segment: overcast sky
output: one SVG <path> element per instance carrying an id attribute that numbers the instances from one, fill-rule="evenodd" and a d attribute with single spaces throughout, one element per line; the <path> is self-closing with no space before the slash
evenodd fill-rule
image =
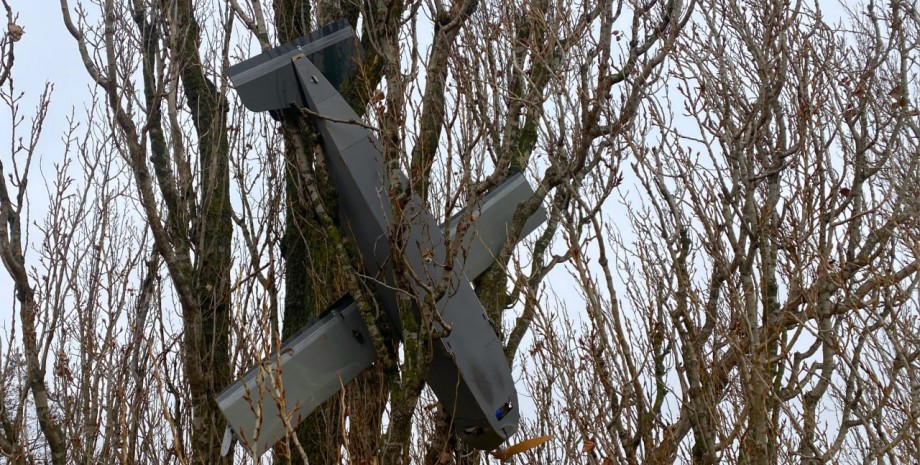
<path id="1" fill-rule="evenodd" d="M 15 22 L 26 31 L 20 41 L 15 44 L 15 62 L 11 76 L 15 95 L 24 93 L 20 105 L 20 115 L 26 118 L 25 127 L 33 116 L 46 81 L 54 85 L 53 97 L 38 153 L 39 159 L 32 170 L 29 193 L 30 223 L 39 220 L 47 210 L 47 196 L 41 174 L 50 172 L 46 169 L 62 159 L 62 146 L 61 139 L 67 126 L 67 117 L 75 111 L 78 118 L 83 111 L 90 84 L 87 74 L 82 66 L 74 40 L 68 35 L 61 18 L 59 3 L 51 0 L 10 0 L 9 4 L 18 18 Z M 9 107 L 4 104 L 0 109 L 0 144 L 5 173 L 10 174 L 11 116 Z M 13 301 L 11 277 L 4 270 L 0 275 L 0 325 L 8 327 Z M 24 126 L 18 135 L 27 136 Z M 7 86 L 3 92 L 10 92 Z M 35 255 L 30 250 L 27 255 Z"/>

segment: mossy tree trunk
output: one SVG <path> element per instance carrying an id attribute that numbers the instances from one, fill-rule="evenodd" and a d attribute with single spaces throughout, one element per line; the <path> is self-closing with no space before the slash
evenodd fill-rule
<path id="1" fill-rule="evenodd" d="M 196 309 L 183 308 L 185 343 L 185 369 L 191 390 L 193 411 L 192 439 L 195 463 L 230 463 L 230 457 L 220 457 L 220 448 L 226 423 L 216 404 L 216 395 L 229 384 L 229 316 L 231 303 L 230 272 L 232 261 L 232 229 L 229 187 L 229 152 L 226 115 L 228 108 L 225 97 L 204 70 L 199 52 L 200 30 L 192 0 L 177 0 L 173 33 L 179 36 L 176 58 L 180 63 L 179 77 L 183 87 L 198 139 L 200 186 L 197 224 L 190 233 L 196 252 L 192 285 L 199 304 Z"/>
<path id="2" fill-rule="evenodd" d="M 307 119 L 294 108 L 279 111 L 284 145 L 286 203 L 285 229 L 282 246 L 285 276 L 285 300 L 283 318 L 282 339 L 287 339 L 306 325 L 336 300 L 347 292 L 344 273 L 347 258 L 338 255 L 335 244 L 330 242 L 308 194 L 307 182 L 314 182 L 327 211 L 335 215 L 335 194 L 321 170 L 316 170 L 314 151 L 317 143 L 316 136 Z M 310 463 L 338 463 L 342 441 L 342 413 L 340 398 L 333 398 L 320 407 L 296 428 L 298 440 Z M 284 43 L 305 35 L 311 31 L 312 2 L 289 0 L 275 0 L 273 4 L 276 21 L 276 31 L 279 42 Z M 290 446 L 290 441 L 283 441 L 275 451 L 285 464 L 296 460 L 297 454 Z"/>
<path id="3" fill-rule="evenodd" d="M 177 444 L 175 450 L 192 463 L 204 464 L 229 463 L 230 459 L 219 456 L 226 423 L 215 402 L 216 395 L 229 384 L 229 320 L 231 305 L 230 273 L 232 262 L 232 208 L 230 203 L 229 152 L 226 97 L 201 55 L 201 31 L 192 0 L 157 3 L 134 2 L 128 6 L 112 2 L 101 3 L 101 32 L 72 19 L 68 2 L 61 2 L 64 24 L 77 43 L 81 58 L 90 77 L 104 92 L 113 131 L 132 171 L 138 198 L 154 240 L 154 246 L 169 271 L 176 297 L 181 307 L 183 327 L 180 354 L 189 392 L 191 446 Z M 184 103 L 194 127 L 193 142 L 189 145 L 178 115 L 180 103 Z M 143 89 L 143 110 L 138 112 L 130 93 L 137 88 Z M 140 70 L 143 86 L 137 87 L 131 79 Z M 168 115 L 161 110 L 167 99 L 171 102 Z M 197 155 L 197 174 L 189 157 Z M 104 40 L 87 40 L 87 32 Z M 163 126 L 169 126 L 169 140 Z M 139 57 L 140 69 L 134 64 Z"/>

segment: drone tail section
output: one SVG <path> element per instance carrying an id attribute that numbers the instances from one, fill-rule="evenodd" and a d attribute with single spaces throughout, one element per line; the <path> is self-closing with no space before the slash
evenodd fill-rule
<path id="1" fill-rule="evenodd" d="M 357 61 L 361 53 L 355 33 L 346 20 L 340 20 L 293 41 L 279 46 L 230 67 L 226 71 L 243 104 L 252 111 L 276 111 L 296 105 L 306 106 L 303 93 L 291 63 L 292 57 L 302 54 L 309 58 L 322 72 L 337 89 L 357 73 Z"/>

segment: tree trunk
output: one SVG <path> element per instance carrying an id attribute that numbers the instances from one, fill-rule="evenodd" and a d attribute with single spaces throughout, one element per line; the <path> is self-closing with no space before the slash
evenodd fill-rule
<path id="1" fill-rule="evenodd" d="M 195 463 L 230 463 L 229 458 L 220 458 L 220 448 L 226 423 L 215 401 L 217 394 L 229 384 L 229 315 L 231 300 L 230 282 L 232 230 L 229 190 L 229 153 L 226 118 L 227 104 L 224 97 L 205 74 L 199 53 L 200 35 L 192 0 L 178 0 L 175 31 L 180 37 L 177 59 L 182 63 L 180 77 L 198 137 L 199 159 L 201 185 L 198 223 L 192 234 L 197 253 L 193 277 L 193 287 L 199 305 L 194 309 L 184 308 L 183 313 L 185 328 L 185 368 L 191 391 L 193 414 L 192 439 Z"/>

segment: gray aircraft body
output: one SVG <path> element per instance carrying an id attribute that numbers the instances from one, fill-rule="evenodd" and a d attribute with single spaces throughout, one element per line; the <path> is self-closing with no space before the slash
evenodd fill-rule
<path id="1" fill-rule="evenodd" d="M 423 301 L 429 289 L 448 283 L 434 305 L 442 321 L 450 327 L 447 335 L 435 341 L 427 381 L 454 423 L 458 435 L 469 444 L 480 449 L 494 449 L 516 431 L 519 419 L 516 391 L 510 368 L 492 324 L 469 282 L 486 270 L 504 244 L 517 206 L 533 194 L 522 174 L 512 175 L 472 207 L 477 219 L 461 239 L 466 252 L 447 264 L 447 238 L 456 239 L 457 216 L 442 227 L 414 194 L 396 218 L 389 196 L 390 187 L 376 137 L 364 125 L 336 88 L 354 74 L 359 51 L 353 30 L 342 21 L 229 68 L 228 73 L 244 105 L 255 111 L 275 111 L 294 106 L 309 109 L 320 138 L 330 179 L 337 189 L 342 226 L 352 235 L 363 261 L 363 272 L 376 281 L 375 296 L 397 330 L 401 330 L 392 260 L 399 259 L 411 267 L 417 281 L 407 290 Z M 220 394 L 217 400 L 233 433 L 259 455 L 285 435 L 279 409 L 283 406 L 291 428 L 375 361 L 375 353 L 366 325 L 350 296 L 344 297 L 312 324 L 287 341 L 280 350 Z M 542 208 L 526 221 L 521 238 L 546 220 Z M 395 254 L 389 232 L 397 221 L 406 236 Z M 406 185 L 404 175 L 397 181 Z"/>

